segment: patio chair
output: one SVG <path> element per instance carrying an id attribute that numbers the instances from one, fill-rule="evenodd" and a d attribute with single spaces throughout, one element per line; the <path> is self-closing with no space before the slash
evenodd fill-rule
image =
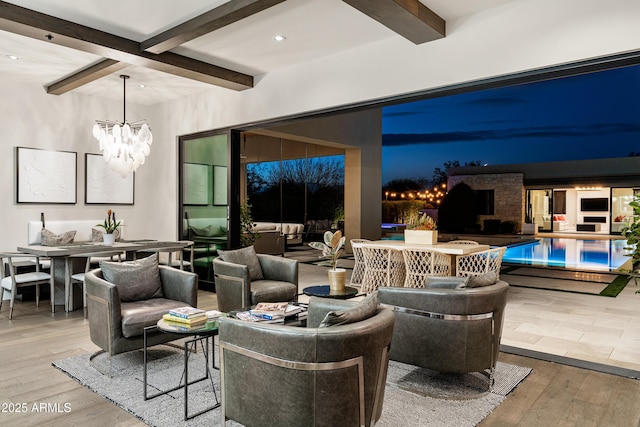
<path id="1" fill-rule="evenodd" d="M 408 248 L 402 250 L 405 266 L 405 274 L 404 287 L 421 288 L 425 287 L 425 281 L 427 276 L 449 276 L 451 268 L 451 256 L 444 253 L 428 249 L 414 248 Z"/>
<path id="2" fill-rule="evenodd" d="M 396 249 L 379 246 L 371 246 L 367 245 L 362 247 L 365 269 L 362 282 L 362 292 L 367 293 L 374 292 L 379 286 L 387 286 L 402 287 L 404 283 L 405 271 L 405 267 L 402 252 Z"/>
<path id="3" fill-rule="evenodd" d="M 355 262 L 350 280 L 350 285 L 361 285 L 363 279 L 365 268 L 364 260 L 361 243 L 371 242 L 367 239 L 351 239 L 350 242 Z"/>
<path id="4" fill-rule="evenodd" d="M 456 276 L 480 276 L 493 271 L 496 275 L 496 278 L 499 278 L 500 269 L 503 257 L 507 247 L 500 247 L 458 256 L 456 258 Z"/>

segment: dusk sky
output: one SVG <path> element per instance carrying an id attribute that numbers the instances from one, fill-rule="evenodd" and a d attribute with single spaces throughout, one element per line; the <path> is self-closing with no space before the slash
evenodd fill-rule
<path id="1" fill-rule="evenodd" d="M 632 152 L 640 152 L 640 65 L 618 69 L 540 82 L 450 96 L 383 108 L 383 185 L 393 179 L 416 178 L 432 179 L 434 167 L 442 167 L 443 162 L 457 160 L 461 163 L 478 160 L 489 165 L 602 158 L 626 157 Z"/>

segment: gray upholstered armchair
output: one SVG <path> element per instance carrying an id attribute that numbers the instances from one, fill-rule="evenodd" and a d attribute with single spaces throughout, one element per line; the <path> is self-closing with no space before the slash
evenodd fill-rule
<path id="1" fill-rule="evenodd" d="M 396 320 L 390 356 L 392 360 L 444 372 L 489 372 L 491 387 L 500 344 L 504 313 L 509 285 L 503 281 L 488 286 L 458 289 L 434 288 L 402 288 L 382 287 L 378 289 L 380 303 L 395 307 Z"/>
<path id="2" fill-rule="evenodd" d="M 249 427 L 264 426 L 278 427 L 301 426 L 369 426 L 379 419 L 382 410 L 388 363 L 388 350 L 393 332 L 394 316 L 392 311 L 377 304 L 377 297 L 368 318 L 352 323 L 318 327 L 327 313 L 357 307 L 356 302 L 311 297 L 306 328 L 271 324 L 262 324 L 227 318 L 220 319 L 219 335 L 220 353 L 222 405 L 221 421 L 223 426 L 229 418 Z"/>
<path id="3" fill-rule="evenodd" d="M 143 331 L 145 327 L 154 325 L 171 309 L 188 305 L 196 308 L 197 302 L 198 279 L 196 274 L 157 264 L 156 255 L 133 263 L 113 263 L 101 262 L 101 268 L 87 272 L 85 278 L 90 336 L 93 343 L 103 349 L 92 356 L 92 360 L 96 355 L 105 352 L 111 356 L 143 347 Z M 173 335 L 160 332 L 148 334 L 148 345 L 157 345 L 177 338 Z M 107 275 L 111 282 L 104 279 L 110 264 L 121 264 L 117 272 Z M 146 272 L 143 274 L 133 269 L 141 264 L 146 264 Z M 151 283 L 151 289 L 144 283 Z M 149 281 L 149 270 L 151 277 Z"/>
<path id="4" fill-rule="evenodd" d="M 298 290 L 298 261 L 277 256 L 262 254 L 256 254 L 252 246 L 242 249 L 226 251 L 219 251 L 219 257 L 213 260 L 213 266 L 218 304 L 218 311 L 227 312 L 252 306 L 260 302 L 281 302 L 294 300 Z"/>

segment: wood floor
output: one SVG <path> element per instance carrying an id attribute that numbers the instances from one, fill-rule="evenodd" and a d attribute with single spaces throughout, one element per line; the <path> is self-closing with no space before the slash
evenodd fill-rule
<path id="1" fill-rule="evenodd" d="M 144 424 L 112 403 L 92 392 L 51 366 L 52 361 L 97 350 L 89 339 L 88 324 L 79 310 L 66 315 L 60 308 L 55 315 L 51 315 L 47 301 L 43 301 L 39 309 L 30 301 L 17 304 L 12 322 L 8 320 L 8 303 L 4 303 L 0 315 L 0 426 L 11 426 L 140 426 Z M 532 374 L 511 393 L 504 402 L 479 425 L 484 427 L 499 426 L 640 426 L 640 381 L 508 354 L 501 354 L 499 360 L 533 368 Z M 199 291 L 199 307 L 216 308 L 215 294 Z M 429 420 L 425 420 L 424 425 L 429 426 Z M 24 408 L 25 412 L 15 413 Z"/>

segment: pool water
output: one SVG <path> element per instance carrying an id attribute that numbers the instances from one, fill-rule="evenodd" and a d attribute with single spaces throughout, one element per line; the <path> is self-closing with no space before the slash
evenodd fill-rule
<path id="1" fill-rule="evenodd" d="M 528 265 L 549 266 L 584 270 L 605 271 L 616 270 L 629 260 L 624 249 L 626 245 L 626 240 L 585 240 L 561 238 L 540 238 L 535 242 L 507 247 L 504 257 L 503 262 Z"/>

